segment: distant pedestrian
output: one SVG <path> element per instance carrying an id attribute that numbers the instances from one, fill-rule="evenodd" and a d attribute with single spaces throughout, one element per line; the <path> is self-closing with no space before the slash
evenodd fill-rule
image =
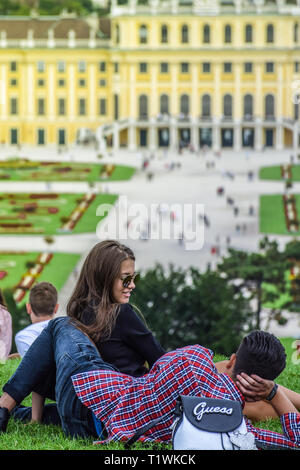
<path id="1" fill-rule="evenodd" d="M 249 207 L 249 211 L 248 212 L 250 216 L 253 216 L 254 214 L 254 208 L 251 204 Z"/>
<path id="2" fill-rule="evenodd" d="M 234 207 L 234 216 L 237 216 L 239 213 L 239 208 L 238 207 Z"/>

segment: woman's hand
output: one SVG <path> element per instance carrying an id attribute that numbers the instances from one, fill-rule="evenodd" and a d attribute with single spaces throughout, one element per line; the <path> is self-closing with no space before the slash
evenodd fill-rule
<path id="1" fill-rule="evenodd" d="M 254 374 L 250 376 L 246 373 L 242 373 L 237 375 L 237 379 L 236 383 L 239 389 L 244 396 L 246 401 L 251 402 L 255 401 L 264 400 L 270 393 L 274 386 L 274 382 L 271 380 L 264 379 Z"/>

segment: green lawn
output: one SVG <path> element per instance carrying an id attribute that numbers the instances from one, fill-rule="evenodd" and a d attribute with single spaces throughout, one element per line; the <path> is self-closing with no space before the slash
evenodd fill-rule
<path id="1" fill-rule="evenodd" d="M 105 181 L 125 180 L 129 179 L 134 175 L 135 169 L 129 166 L 124 165 L 104 164 L 97 163 L 93 164 L 85 163 L 61 162 L 51 162 L 33 161 L 26 159 L 11 158 L 0 162 L 0 180 L 7 181 L 43 181 L 47 182 L 78 181 L 90 182 Z"/>
<path id="2" fill-rule="evenodd" d="M 260 179 L 265 180 L 283 180 L 281 172 L 280 166 L 270 166 L 268 167 L 262 167 L 260 170 L 259 175 Z M 300 181 L 300 164 L 296 165 L 293 165 L 291 169 L 291 177 L 292 181 Z"/>
<path id="3" fill-rule="evenodd" d="M 98 194 L 94 196 L 83 194 L 67 194 L 45 193 L 39 195 L 33 194 L 24 194 L 18 193 L 12 194 L 2 193 L 0 196 L 0 234 L 22 234 L 53 235 L 67 233 L 84 233 L 95 232 L 97 225 L 101 219 L 96 214 L 97 207 L 101 204 L 114 204 L 117 199 L 117 195 L 105 194 Z M 75 225 L 70 220 L 78 214 Z"/>
<path id="4" fill-rule="evenodd" d="M 36 252 L 13 252 L 9 253 L 5 252 L 0 252 L 0 272 L 6 272 L 7 273 L 0 281 L 0 288 L 2 291 L 8 288 L 12 288 L 18 285 L 25 274 L 30 275 L 30 268 L 28 268 L 27 263 L 31 263 L 31 266 L 38 264 L 38 261 L 40 253 Z M 58 291 L 62 288 L 71 273 L 80 259 L 80 255 L 76 254 L 62 253 L 54 253 L 52 259 L 46 264 L 44 266 L 41 272 L 34 277 L 35 282 L 47 281 L 52 283 Z M 28 299 L 28 292 L 20 303 L 21 304 L 25 303 Z"/>
<path id="5" fill-rule="evenodd" d="M 259 214 L 260 222 L 260 232 L 265 233 L 283 235 L 300 235 L 300 231 L 291 233 L 287 230 L 284 211 L 284 205 L 282 195 L 276 195 L 264 195 L 260 196 L 260 210 Z M 296 202 L 296 206 L 298 215 L 300 215 L 300 195 L 295 194 Z"/>
<path id="6" fill-rule="evenodd" d="M 108 450 L 112 451 L 124 450 L 123 444 L 119 443 L 114 443 L 107 446 L 94 445 L 92 439 L 74 439 L 66 438 L 60 427 L 54 426 L 45 426 L 37 424 L 24 425 L 11 419 L 8 425 L 8 432 L 4 434 L 0 434 L 0 450 L 85 450 Z M 299 366 L 293 363 L 292 356 L 295 350 L 293 346 L 294 339 L 285 337 L 282 341 L 286 349 L 288 359 L 286 369 L 278 379 L 279 383 L 300 393 Z M 0 366 L 0 383 L 4 384 L 13 373 L 15 369 L 19 364 L 19 360 L 11 360 Z M 271 419 L 266 421 L 254 424 L 274 431 L 281 432 L 281 428 L 279 419 Z M 167 446 L 143 445 L 139 443 L 132 448 L 139 450 L 170 449 L 172 446 Z M 24 400 L 23 404 L 27 405 L 31 405 L 30 396 Z M 222 360 L 223 357 L 216 355 L 215 360 Z"/>

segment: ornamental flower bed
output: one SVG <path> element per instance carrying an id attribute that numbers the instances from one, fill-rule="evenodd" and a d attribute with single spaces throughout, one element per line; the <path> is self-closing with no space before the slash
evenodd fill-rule
<path id="1" fill-rule="evenodd" d="M 89 207 L 89 206 L 95 198 L 97 196 L 96 195 L 92 193 L 84 196 L 83 198 L 75 209 L 71 214 L 69 218 L 63 225 L 60 230 L 64 232 L 67 231 L 67 232 L 72 230 Z"/>
<path id="2" fill-rule="evenodd" d="M 283 165 L 280 167 L 282 178 L 287 180 L 291 180 L 292 176 L 292 166 L 290 165 Z"/>
<path id="3" fill-rule="evenodd" d="M 299 229 L 299 223 L 297 211 L 296 204 L 295 196 L 291 195 L 284 195 L 283 198 L 284 205 L 284 209 L 286 224 L 288 231 L 293 233 L 298 231 Z"/>
<path id="4" fill-rule="evenodd" d="M 115 169 L 115 165 L 111 164 L 104 164 L 101 169 L 100 174 L 100 178 L 106 179 L 110 177 L 114 171 Z"/>
<path id="5" fill-rule="evenodd" d="M 50 253 L 42 253 L 38 255 L 38 256 L 33 267 L 29 268 L 27 272 L 23 275 L 21 279 L 15 288 L 13 296 L 16 303 L 18 303 L 22 301 L 26 294 L 31 288 L 36 281 L 39 276 L 42 272 L 45 266 L 50 262 L 54 255 Z"/>

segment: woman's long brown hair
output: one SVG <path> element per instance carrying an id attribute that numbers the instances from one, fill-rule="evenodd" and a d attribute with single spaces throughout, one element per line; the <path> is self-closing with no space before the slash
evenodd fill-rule
<path id="1" fill-rule="evenodd" d="M 105 339 L 109 337 L 114 326 L 119 310 L 119 306 L 113 297 L 113 290 L 114 282 L 120 274 L 121 264 L 124 260 L 129 259 L 135 260 L 132 250 L 116 241 L 112 240 L 105 240 L 95 245 L 87 256 L 82 268 L 75 288 L 67 305 L 67 315 L 72 318 L 76 325 L 90 337 L 94 342 L 100 339 Z M 83 325 L 83 311 L 88 308 L 94 308 L 95 312 L 95 321 L 90 325 Z"/>

